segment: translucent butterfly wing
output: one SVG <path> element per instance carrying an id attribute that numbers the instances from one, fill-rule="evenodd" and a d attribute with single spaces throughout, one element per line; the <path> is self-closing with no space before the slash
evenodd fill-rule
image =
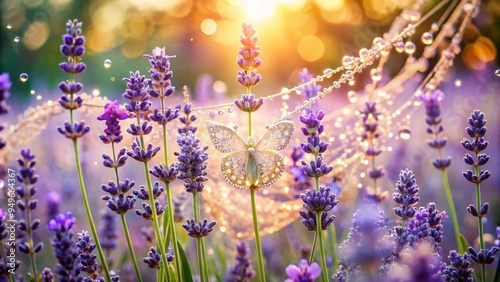
<path id="1" fill-rule="evenodd" d="M 256 151 L 254 154 L 256 161 L 258 165 L 258 171 L 259 175 L 258 187 L 267 187 L 274 183 L 282 174 L 285 168 L 283 158 L 278 154 L 274 152 L 267 150 L 260 151 Z"/>
<path id="2" fill-rule="evenodd" d="M 235 151 L 246 151 L 248 148 L 248 146 L 244 139 L 236 132 L 230 128 L 222 124 L 211 121 L 206 122 L 207 125 L 209 136 L 215 148 L 219 151 L 223 153 L 229 153 Z"/>
<path id="3" fill-rule="evenodd" d="M 235 151 L 230 153 L 222 159 L 221 168 L 222 173 L 226 181 L 230 184 L 237 188 L 242 189 L 246 189 L 249 187 L 246 185 L 247 173 L 247 165 L 249 156 L 247 151 Z"/>
<path id="4" fill-rule="evenodd" d="M 256 150 L 281 150 L 285 148 L 289 142 L 294 130 L 294 123 L 291 121 L 281 121 L 270 126 L 268 130 L 263 134 L 255 146 Z"/>

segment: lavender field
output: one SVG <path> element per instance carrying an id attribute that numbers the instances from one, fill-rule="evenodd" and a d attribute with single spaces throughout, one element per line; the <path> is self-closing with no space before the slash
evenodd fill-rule
<path id="1" fill-rule="evenodd" d="M 163 1 L 147 0 L 74 1 L 70 0 L 6 0 L 1 2 L 0 92 L 0 281 L 300 281 L 500 281 L 500 103 L 498 97 L 500 90 L 500 4 L 495 1 L 455 0 L 434 1 L 258 0 Z"/>

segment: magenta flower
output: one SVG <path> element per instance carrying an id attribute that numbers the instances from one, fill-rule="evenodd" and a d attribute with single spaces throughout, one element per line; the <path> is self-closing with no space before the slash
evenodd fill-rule
<path id="1" fill-rule="evenodd" d="M 284 281 L 287 282 L 312 282 L 316 280 L 321 274 L 321 269 L 317 263 L 315 262 L 309 265 L 306 259 L 302 259 L 297 266 L 292 264 L 287 267 L 285 271 L 289 278 Z"/>
<path id="2" fill-rule="evenodd" d="M 128 118 L 129 116 L 126 111 L 120 109 L 119 106 L 119 102 L 116 100 L 111 103 L 107 103 L 104 108 L 104 113 L 100 115 L 97 119 L 101 121 L 103 120 L 108 121 L 112 119 L 124 120 Z"/>

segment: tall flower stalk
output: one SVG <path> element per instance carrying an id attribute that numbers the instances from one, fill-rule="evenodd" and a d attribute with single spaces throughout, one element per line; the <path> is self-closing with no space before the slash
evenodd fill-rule
<path id="1" fill-rule="evenodd" d="M 426 115 L 426 123 L 428 124 L 427 133 L 432 135 L 433 139 L 428 141 L 428 146 L 437 150 L 438 152 L 438 157 L 433 162 L 434 167 L 442 171 L 443 183 L 453 225 L 456 243 L 459 253 L 465 252 L 465 246 L 462 246 L 462 242 L 460 239 L 460 231 L 456 211 L 447 173 L 447 169 L 451 163 L 451 158 L 445 158 L 443 154 L 443 149 L 447 142 L 446 138 L 440 136 L 444 129 L 441 123 L 442 120 L 440 114 L 441 114 L 439 102 L 444 98 L 444 94 L 439 90 L 437 89 L 419 96 L 425 107 Z"/>
<path id="2" fill-rule="evenodd" d="M 489 202 L 481 203 L 481 197 L 480 184 L 490 177 L 491 173 L 487 170 L 480 169 L 480 167 L 485 165 L 488 161 L 490 156 L 481 152 L 487 148 L 488 144 L 484 137 L 487 129 L 485 126 L 486 121 L 482 112 L 476 110 L 470 114 L 468 121 L 469 126 L 465 129 L 471 140 L 464 139 L 461 143 L 464 148 L 474 154 L 474 156 L 468 153 L 465 154 L 464 161 L 467 164 L 472 166 L 473 170 L 468 170 L 463 172 L 464 178 L 470 182 L 475 184 L 476 188 L 476 206 L 470 204 L 467 209 L 469 213 L 478 219 L 478 232 L 480 247 L 479 252 L 470 246 L 468 250 L 471 256 L 472 260 L 481 266 L 481 281 L 486 282 L 486 264 L 492 264 L 494 260 L 494 256 L 500 249 L 495 246 L 489 249 L 485 249 L 483 223 L 483 219 L 489 212 Z"/>
<path id="3" fill-rule="evenodd" d="M 309 164 L 302 160 L 302 168 L 306 175 L 315 180 L 315 190 L 307 190 L 299 196 L 304 203 L 303 207 L 307 210 L 299 212 L 303 219 L 304 225 L 311 231 L 316 231 L 314 239 L 309 263 L 311 264 L 313 259 L 316 242 L 316 239 L 319 244 L 321 259 L 320 261 L 322 270 L 323 279 L 328 282 L 328 270 L 326 264 L 326 256 L 323 230 L 326 230 L 329 225 L 334 221 L 335 217 L 328 214 L 334 207 L 339 202 L 335 200 L 335 195 L 330 192 L 330 187 L 320 187 L 319 178 L 327 174 L 333 170 L 333 167 L 328 166 L 323 160 L 322 155 L 328 148 L 328 144 L 320 139 L 320 134 L 324 132 L 324 127 L 321 121 L 325 114 L 321 110 L 317 115 L 313 113 L 305 116 L 300 116 L 299 119 L 305 125 L 301 129 L 303 134 L 307 137 L 307 143 L 301 143 L 302 150 L 307 154 L 311 155 L 315 158 Z M 335 264 L 338 263 L 337 257 L 334 253 Z"/>
<path id="4" fill-rule="evenodd" d="M 74 122 L 74 111 L 82 106 L 83 99 L 76 94 L 82 90 L 82 84 L 74 81 L 74 75 L 82 73 L 86 68 L 85 63 L 79 62 L 85 51 L 84 43 L 85 39 L 82 35 L 82 23 L 75 19 L 74 21 L 69 20 L 66 25 L 66 34 L 62 35 L 63 43 L 60 48 L 61 53 L 67 57 L 67 61 L 59 64 L 59 66 L 65 73 L 69 74 L 69 80 L 61 82 L 58 86 L 65 94 L 60 98 L 59 103 L 62 108 L 69 110 L 70 116 L 70 122 L 65 122 L 64 127 L 57 130 L 67 138 L 72 140 L 79 183 L 80 191 L 88 220 L 97 248 L 102 267 L 105 273 L 106 280 L 111 281 L 111 277 L 101 245 L 99 241 L 96 227 L 94 223 L 87 195 L 81 167 L 78 145 L 78 139 L 90 131 L 89 127 L 85 126 L 84 122 Z"/>
<path id="5" fill-rule="evenodd" d="M 116 182 L 111 181 L 106 185 L 102 185 L 102 189 L 109 194 L 102 197 L 103 200 L 107 201 L 107 206 L 110 210 L 119 215 L 121 220 L 130 255 L 138 281 L 142 282 L 142 277 L 140 273 L 130 234 L 125 215 L 128 211 L 134 208 L 135 198 L 130 195 L 125 194 L 134 186 L 134 182 L 130 182 L 127 178 L 124 182 L 120 182 L 118 168 L 126 164 L 127 157 L 125 148 L 119 151 L 118 157 L 115 150 L 115 144 L 119 143 L 124 138 L 121 134 L 121 128 L 118 121 L 126 119 L 130 116 L 126 112 L 120 109 L 118 101 L 114 101 L 105 105 L 104 111 L 97 119 L 106 122 L 106 129 L 99 137 L 104 144 L 111 144 L 112 157 L 105 154 L 103 156 L 103 165 L 109 168 L 113 168 Z"/>
<path id="6" fill-rule="evenodd" d="M 36 189 L 35 185 L 38 179 L 38 175 L 35 174 L 35 155 L 29 150 L 22 150 L 21 153 L 22 158 L 18 159 L 18 163 L 20 168 L 17 174 L 17 180 L 23 185 L 15 189 L 20 199 L 17 201 L 17 205 L 20 210 L 24 212 L 26 218 L 18 223 L 19 229 L 27 234 L 27 241 L 23 241 L 18 245 L 18 249 L 23 253 L 29 255 L 32 271 L 31 275 L 28 273 L 30 279 L 37 279 L 38 273 L 36 265 L 35 254 L 42 250 L 43 244 L 39 243 L 35 246 L 33 237 L 33 233 L 37 230 L 40 223 L 40 219 L 33 219 L 34 213 L 32 212 L 36 209 L 38 201 L 32 197 L 36 194 Z"/>
<path id="7" fill-rule="evenodd" d="M 255 70 L 260 66 L 262 62 L 261 58 L 257 58 L 260 53 L 260 46 L 256 46 L 256 43 L 259 37 L 255 36 L 256 30 L 251 22 L 246 21 L 242 23 L 242 35 L 240 35 L 240 41 L 242 45 L 240 46 L 239 55 L 237 58 L 237 64 L 242 68 L 237 75 L 237 81 L 246 88 L 247 93 L 242 95 L 240 99 L 235 101 L 235 105 L 241 110 L 248 113 L 248 135 L 252 137 L 252 112 L 257 111 L 263 103 L 263 99 L 256 100 L 254 94 L 251 94 L 251 87 L 261 82 L 262 76 Z M 252 213 L 257 252 L 259 273 L 259 281 L 265 282 L 266 280 L 264 266 L 264 261 L 260 239 L 255 200 L 255 187 L 250 187 Z"/>
<path id="8" fill-rule="evenodd" d="M 177 234 L 173 217 L 174 209 L 173 211 L 172 192 L 170 188 L 170 183 L 175 180 L 175 169 L 173 164 L 169 166 L 167 135 L 166 126 L 168 122 L 175 120 L 178 116 L 179 108 L 166 108 L 165 99 L 175 93 L 175 87 L 171 87 L 171 80 L 173 73 L 170 69 L 170 59 L 176 56 L 165 56 L 165 48 L 157 48 L 152 51 L 152 55 L 144 55 L 149 61 L 151 67 L 149 71 L 151 79 L 151 84 L 152 88 L 149 89 L 149 95 L 160 100 L 161 110 L 155 109 L 153 114 L 150 116 L 151 120 L 157 123 L 162 129 L 162 137 L 163 155 L 164 159 L 163 164 L 157 165 L 149 172 L 165 184 L 167 208 L 166 214 L 163 218 L 163 226 L 162 230 L 165 241 L 168 236 L 167 235 L 167 229 L 170 234 L 175 257 L 180 258 L 177 240 Z M 178 280 L 180 280 L 182 274 L 180 259 L 175 259 L 176 271 Z M 164 241 L 167 247 L 169 242 Z"/>
<path id="9" fill-rule="evenodd" d="M 194 219 L 189 219 L 183 226 L 190 237 L 196 238 L 197 246 L 198 261 L 200 272 L 200 277 L 202 282 L 209 281 L 210 279 L 208 268 L 205 243 L 203 237 L 208 236 L 212 231 L 217 222 L 213 221 L 209 222 L 208 220 L 200 221 L 200 197 L 204 187 L 204 182 L 208 181 L 207 175 L 208 155 L 206 152 L 208 146 L 200 147 L 199 144 L 200 140 L 191 132 L 180 134 L 177 138 L 177 143 L 181 148 L 180 152 L 174 152 L 178 159 L 177 169 L 178 173 L 177 178 L 183 181 L 186 192 L 193 194 L 193 213 Z"/>

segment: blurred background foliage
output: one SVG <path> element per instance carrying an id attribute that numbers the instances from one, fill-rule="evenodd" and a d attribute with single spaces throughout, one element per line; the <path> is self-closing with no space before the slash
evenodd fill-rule
<path id="1" fill-rule="evenodd" d="M 204 76 L 204 83 L 211 84 L 212 94 L 227 93 L 232 96 L 238 96 L 242 90 L 237 84 L 235 78 L 238 67 L 235 60 L 240 43 L 238 39 L 241 32 L 241 22 L 249 18 L 256 26 L 263 63 L 259 70 L 263 75 L 263 82 L 254 90 L 258 96 L 279 92 L 282 87 L 290 87 L 298 83 L 297 73 L 306 66 L 312 74 L 320 74 L 324 69 L 339 66 L 343 55 L 355 55 L 360 48 L 370 46 L 373 38 L 382 35 L 402 9 L 412 6 L 413 0 L 269 0 L 110 0 L 100 1 L 66 0 L 2 0 L 1 5 L 0 51 L 1 57 L 0 70 L 11 74 L 14 82 L 12 99 L 26 99 L 34 89 L 45 98 L 56 99 L 59 94 L 55 87 L 64 75 L 58 70 L 58 64 L 63 58 L 58 51 L 66 21 L 75 17 L 84 23 L 87 51 L 82 60 L 88 64 L 88 69 L 81 78 L 87 92 L 98 89 L 101 94 L 112 98 L 120 96 L 124 88 L 122 78 L 128 76 L 128 72 L 138 70 L 145 74 L 149 63 L 141 56 L 157 46 L 166 48 L 167 54 L 178 56 L 172 62 L 173 84 L 180 93 L 183 85 L 194 88 L 198 79 Z M 466 32 L 461 54 L 457 64 L 460 70 L 481 70 L 494 63 L 500 44 L 500 1 L 484 1 L 480 14 Z M 392 60 L 388 66 L 395 74 L 405 60 L 402 54 L 402 60 Z M 428 30 L 433 21 L 432 17 L 420 27 L 422 32 Z M 18 78 L 21 73 L 27 73 L 30 79 L 25 83 L 21 83 Z M 103 64 L 106 59 L 111 60 L 112 66 L 106 69 Z M 427 11 L 440 1 L 429 1 Z M 418 37 L 414 42 L 421 44 Z"/>

